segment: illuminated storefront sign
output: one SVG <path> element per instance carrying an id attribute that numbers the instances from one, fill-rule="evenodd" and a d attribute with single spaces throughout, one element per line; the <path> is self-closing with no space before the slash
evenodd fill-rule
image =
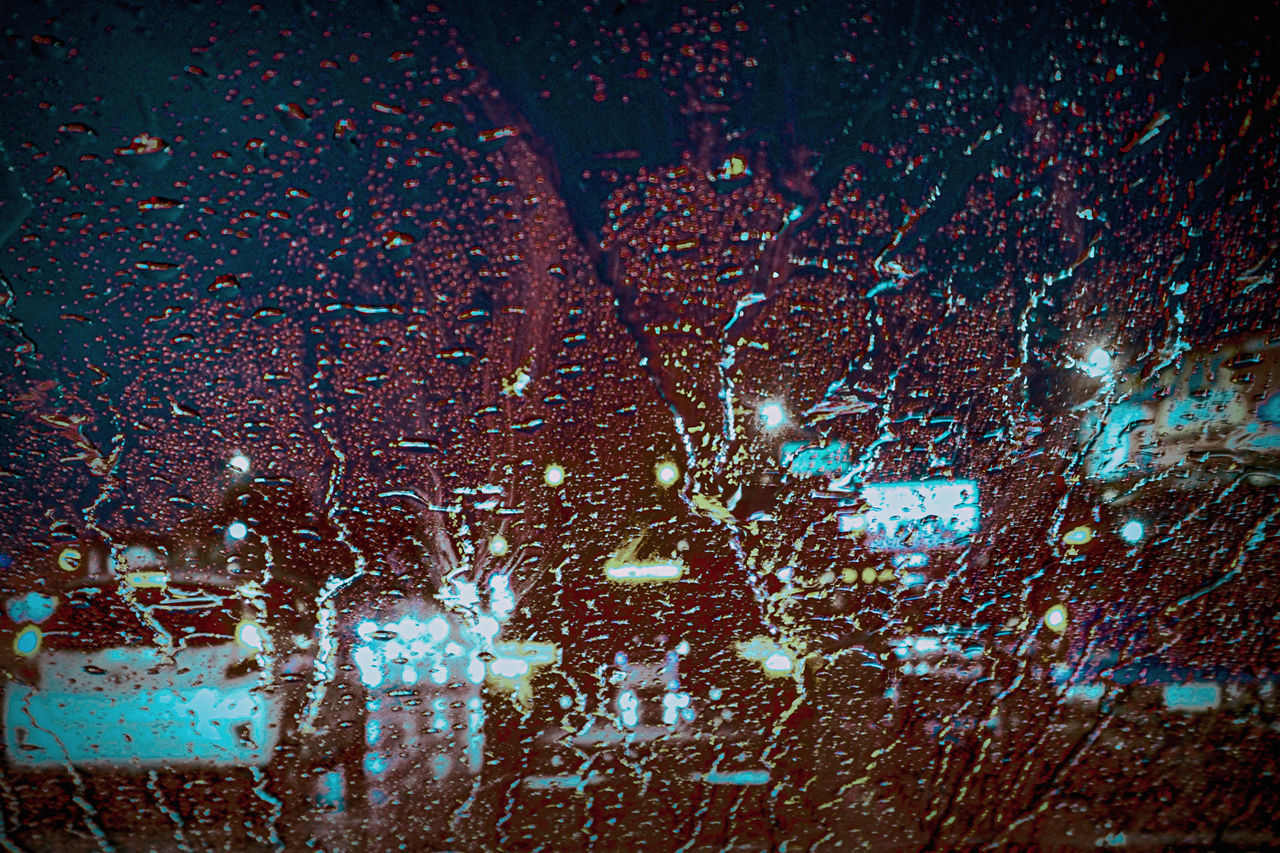
<path id="1" fill-rule="evenodd" d="M 210 647 L 184 648 L 171 658 L 162 649 L 122 648 L 90 652 L 50 651 L 40 657 L 41 688 L 10 682 L 4 689 L 5 752 L 9 765 L 24 768 L 62 768 L 69 764 L 87 767 L 157 768 L 173 766 L 265 766 L 273 755 L 282 711 L 272 697 L 260 690 L 256 671 L 241 677 L 227 677 L 228 669 L 244 658 L 244 651 L 231 643 Z"/>
<path id="2" fill-rule="evenodd" d="M 910 551 L 915 552 L 951 547 L 963 547 L 980 527 L 979 489 L 974 480 L 927 480 L 869 484 L 862 489 L 858 503 L 863 507 L 838 513 L 840 531 L 861 537 L 865 547 L 872 550 L 890 552 Z"/>

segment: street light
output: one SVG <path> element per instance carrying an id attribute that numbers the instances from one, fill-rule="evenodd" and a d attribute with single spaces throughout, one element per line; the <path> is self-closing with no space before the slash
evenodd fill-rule
<path id="1" fill-rule="evenodd" d="M 1104 377 L 1111 370 L 1112 359 L 1109 353 L 1100 347 L 1096 347 L 1088 355 L 1086 360 L 1079 365 L 1086 375 L 1096 379 Z"/>
<path id="2" fill-rule="evenodd" d="M 781 405 L 775 402 L 769 402 L 761 406 L 759 412 L 762 420 L 767 429 L 775 429 L 781 426 L 786 420 L 786 415 Z"/>

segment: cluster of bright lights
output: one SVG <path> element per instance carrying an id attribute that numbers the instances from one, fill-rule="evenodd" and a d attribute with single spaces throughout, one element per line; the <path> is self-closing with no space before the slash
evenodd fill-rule
<path id="1" fill-rule="evenodd" d="M 895 551 L 907 549 L 928 549 L 962 544 L 980 529 L 980 504 L 978 483 L 972 479 L 933 480 L 875 483 L 865 485 L 860 498 L 866 506 L 864 521 L 868 549 L 880 551 Z"/>
<path id="2" fill-rule="evenodd" d="M 441 685 L 461 676 L 474 685 L 483 680 L 485 667 L 474 644 L 460 642 L 461 636 L 455 639 L 453 628 L 445 618 L 437 615 L 425 620 L 407 614 L 397 621 L 380 624 L 368 619 L 361 622 L 357 628 L 358 642 L 352 656 L 364 685 L 375 689 L 388 680 L 413 685 L 425 676 L 432 684 Z"/>

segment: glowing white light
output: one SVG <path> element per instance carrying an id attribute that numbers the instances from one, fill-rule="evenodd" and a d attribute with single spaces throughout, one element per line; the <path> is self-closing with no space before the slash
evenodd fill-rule
<path id="1" fill-rule="evenodd" d="M 381 667 L 373 650 L 366 646 L 356 648 L 352 656 L 359 670 L 361 681 L 370 688 L 375 688 L 380 685 L 384 677 Z"/>
<path id="2" fill-rule="evenodd" d="M 529 671 L 529 663 L 523 659 L 507 658 L 497 658 L 490 663 L 490 670 L 497 676 L 508 678 L 518 678 L 527 675 Z"/>
<path id="3" fill-rule="evenodd" d="M 264 644 L 264 639 L 260 628 L 255 624 L 251 622 L 243 622 L 238 625 L 236 631 L 236 638 L 239 643 L 248 648 L 257 651 L 263 650 Z"/>
<path id="4" fill-rule="evenodd" d="M 927 480 L 868 484 L 862 491 L 862 500 L 867 504 L 866 517 L 867 546 L 873 550 L 891 551 L 937 548 L 961 544 L 981 527 L 978 483 L 971 479 L 947 480 Z"/>
<path id="5" fill-rule="evenodd" d="M 467 678 L 470 683 L 475 684 L 479 684 L 484 680 L 485 674 L 485 662 L 477 655 L 473 653 L 469 659 L 467 665 Z"/>
<path id="6" fill-rule="evenodd" d="M 449 624 L 442 616 L 434 616 L 427 624 L 427 633 L 434 642 L 442 642 L 449 634 Z"/>
<path id="7" fill-rule="evenodd" d="M 837 517 L 840 532 L 858 533 L 865 532 L 867 525 L 867 520 L 865 516 L 860 513 L 840 513 Z"/>
<path id="8" fill-rule="evenodd" d="M 674 484 L 679 478 L 679 470 L 675 464 L 668 462 L 664 462 L 659 465 L 656 470 L 656 475 L 658 482 L 664 486 L 669 486 Z"/>
<path id="9" fill-rule="evenodd" d="M 449 681 L 449 670 L 443 661 L 435 664 L 432 669 L 430 675 L 432 682 L 438 685 L 443 685 Z"/>
<path id="10" fill-rule="evenodd" d="M 782 425 L 786 419 L 785 413 L 780 405 L 776 403 L 767 403 L 760 407 L 760 415 L 766 428 L 770 429 L 774 429 Z"/>
<path id="11" fill-rule="evenodd" d="M 1057 604 L 1050 608 L 1043 617 L 1045 625 L 1054 632 L 1060 633 L 1065 629 L 1067 618 L 1067 611 L 1065 605 L 1061 604 Z"/>
<path id="12" fill-rule="evenodd" d="M 1112 360 L 1110 354 L 1101 348 L 1095 348 L 1089 354 L 1086 361 L 1080 365 L 1082 370 L 1089 376 L 1093 378 L 1100 378 L 1106 375 L 1111 368 Z"/>
<path id="13" fill-rule="evenodd" d="M 509 546 L 507 540 L 500 534 L 491 538 L 488 544 L 488 549 L 489 553 L 495 556 L 503 556 L 508 552 Z"/>
<path id="14" fill-rule="evenodd" d="M 509 580 L 506 575 L 495 575 L 489 580 L 490 592 L 490 608 L 494 618 L 500 621 L 505 621 L 515 609 L 515 603 L 514 594 L 510 586 Z"/>
<path id="15" fill-rule="evenodd" d="M 775 652 L 767 657 L 763 662 L 763 666 L 767 671 L 779 673 L 791 671 L 792 663 L 789 657 L 780 652 Z"/>
<path id="16" fill-rule="evenodd" d="M 240 540 L 246 537 L 248 532 L 248 528 L 243 522 L 235 521 L 228 525 L 227 530 L 227 536 L 234 540 Z"/>
<path id="17" fill-rule="evenodd" d="M 635 693 L 629 690 L 625 690 L 620 693 L 617 700 L 617 704 L 620 712 L 620 716 L 622 724 L 628 727 L 635 727 L 638 723 L 638 699 Z"/>
<path id="18" fill-rule="evenodd" d="M 238 473 L 247 473 L 251 465 L 251 461 L 248 456 L 240 452 L 235 452 L 229 459 L 227 464 L 230 469 Z"/>
<path id="19" fill-rule="evenodd" d="M 485 638 L 491 643 L 499 632 L 500 628 L 497 620 L 492 616 L 486 614 L 479 617 L 476 623 L 476 631 L 481 637 Z"/>
<path id="20" fill-rule="evenodd" d="M 544 479 L 547 484 L 554 487 L 562 484 L 565 478 L 565 472 L 563 468 L 555 463 L 547 466 L 544 473 Z"/>
<path id="21" fill-rule="evenodd" d="M 929 564 L 929 558 L 926 553 L 912 552 L 911 553 L 899 554 L 892 556 L 890 561 L 895 568 L 921 568 Z"/>
<path id="22" fill-rule="evenodd" d="M 606 575 L 610 580 L 625 581 L 661 581 L 678 579 L 682 576 L 683 566 L 676 564 L 655 564 L 653 565 L 626 565 L 606 567 Z"/>
<path id="23" fill-rule="evenodd" d="M 1135 519 L 1131 519 L 1124 524 L 1120 530 L 1120 535 L 1123 540 L 1130 544 L 1136 544 L 1144 539 L 1145 529 L 1141 521 Z"/>

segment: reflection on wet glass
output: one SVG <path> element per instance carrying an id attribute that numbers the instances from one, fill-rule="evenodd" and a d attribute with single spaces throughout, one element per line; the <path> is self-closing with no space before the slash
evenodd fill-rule
<path id="1" fill-rule="evenodd" d="M 983 14 L 946 2 L 888 11 L 844 5 L 547 3 L 517 10 L 489 1 L 454 6 L 194 3 L 177 10 L 57 2 L 5 11 L 0 145 L 0 382 L 1 846 L 8 850 L 646 850 L 1269 849 L 1277 845 L 1276 587 L 1280 522 L 1280 343 L 1275 180 L 1280 55 L 1262 14 L 1052 4 Z"/>

